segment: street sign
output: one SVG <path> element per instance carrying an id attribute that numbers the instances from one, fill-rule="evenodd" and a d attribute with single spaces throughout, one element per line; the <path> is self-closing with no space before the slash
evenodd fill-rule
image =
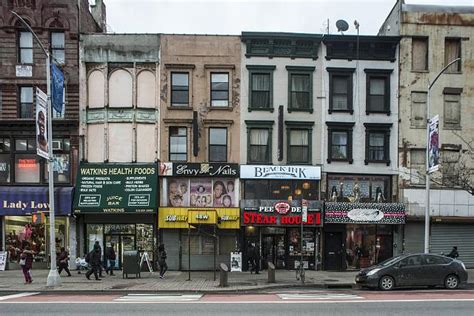
<path id="1" fill-rule="evenodd" d="M 302 222 L 305 223 L 307 222 L 308 218 L 308 201 L 304 199 L 302 201 Z"/>

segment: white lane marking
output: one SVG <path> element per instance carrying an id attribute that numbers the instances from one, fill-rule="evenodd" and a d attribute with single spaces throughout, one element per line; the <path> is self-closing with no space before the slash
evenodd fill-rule
<path id="1" fill-rule="evenodd" d="M 352 294 L 348 294 L 328 293 L 312 294 L 310 293 L 306 294 L 302 294 L 296 293 L 298 294 L 277 294 L 281 299 L 286 300 L 321 300 L 342 299 L 362 299 L 362 297 Z"/>
<path id="2" fill-rule="evenodd" d="M 23 292 L 25 293 L 11 294 L 13 295 L 0 296 L 0 301 L 1 301 L 18 298 L 30 296 L 40 294 L 39 292 Z"/>
<path id="3" fill-rule="evenodd" d="M 333 304 L 350 303 L 354 304 L 367 303 L 380 303 L 421 302 L 474 302 L 474 299 L 412 299 L 408 300 L 346 300 L 324 301 L 319 300 L 309 301 L 251 301 L 187 301 L 141 301 L 96 301 L 92 302 L 64 301 L 28 302 L 20 302 L 16 301 L 10 302 L 4 301 L 0 301 L 0 305 L 3 304 L 171 304 L 234 304 L 309 304 Z"/>
<path id="4" fill-rule="evenodd" d="M 202 298 L 202 294 L 192 295 L 171 295 L 149 294 L 129 294 L 120 298 L 114 299 L 114 301 L 123 302 L 179 302 L 186 301 L 184 302 L 196 301 Z"/>

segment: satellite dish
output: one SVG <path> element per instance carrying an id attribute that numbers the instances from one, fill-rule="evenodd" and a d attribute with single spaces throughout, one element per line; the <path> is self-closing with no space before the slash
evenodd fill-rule
<path id="1" fill-rule="evenodd" d="M 344 20 L 338 20 L 336 23 L 336 25 L 338 32 L 342 32 L 347 31 L 349 27 L 348 23 Z"/>

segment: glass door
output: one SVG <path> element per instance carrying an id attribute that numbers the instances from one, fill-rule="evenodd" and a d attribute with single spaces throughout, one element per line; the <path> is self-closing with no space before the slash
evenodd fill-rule
<path id="1" fill-rule="evenodd" d="M 121 257 L 117 255 L 121 253 L 120 248 L 120 236 L 118 235 L 105 235 L 105 249 L 104 254 L 106 254 L 109 247 L 111 247 L 111 244 L 114 243 L 114 249 L 117 257 L 118 257 L 115 261 L 115 269 L 120 269 L 121 265 Z M 107 264 L 108 266 L 108 261 Z"/>

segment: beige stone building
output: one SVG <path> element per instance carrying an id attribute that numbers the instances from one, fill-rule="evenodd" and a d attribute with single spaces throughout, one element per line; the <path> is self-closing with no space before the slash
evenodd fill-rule
<path id="1" fill-rule="evenodd" d="M 430 214 L 432 218 L 430 251 L 436 253 L 450 251 L 451 247 L 457 245 L 466 266 L 474 266 L 474 197 L 472 193 L 474 158 L 474 88 L 474 61 L 473 57 L 474 39 L 474 7 L 439 6 L 425 5 L 408 5 L 401 0 L 396 3 L 380 30 L 380 35 L 400 35 L 399 126 L 399 170 L 401 182 L 401 193 L 407 206 L 409 222 L 405 231 L 405 251 L 411 252 L 422 251 L 424 238 L 425 182 L 426 124 L 429 119 L 439 114 L 440 169 L 431 175 Z M 457 57 L 461 59 L 443 73 L 432 87 L 430 101 L 430 112 L 427 116 L 428 87 L 442 69 Z"/>

